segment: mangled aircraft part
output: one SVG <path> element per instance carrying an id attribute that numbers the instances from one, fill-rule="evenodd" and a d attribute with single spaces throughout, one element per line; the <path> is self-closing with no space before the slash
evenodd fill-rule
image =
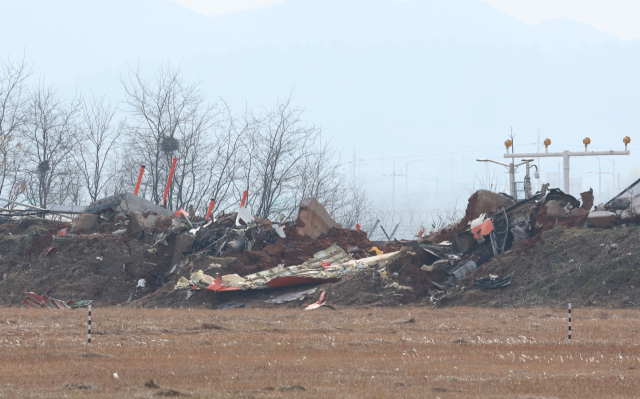
<path id="1" fill-rule="evenodd" d="M 325 305 L 327 303 L 328 299 L 325 299 L 326 295 L 325 291 L 322 291 L 322 292 L 319 299 L 316 303 L 311 304 L 306 307 L 305 310 L 311 310 L 316 309 L 320 307 Z M 321 301 L 325 300 L 324 301 L 324 302 Z"/>
<path id="2" fill-rule="evenodd" d="M 316 288 L 312 288 L 310 289 L 281 295 L 277 297 L 264 301 L 265 303 L 282 304 L 286 302 L 289 302 L 297 300 L 302 300 L 308 295 L 312 294 L 316 292 Z"/>
<path id="3" fill-rule="evenodd" d="M 52 298 L 45 295 L 40 296 L 32 292 L 28 292 L 22 303 L 26 308 L 38 309 L 39 308 L 62 309 L 72 309 L 87 306 L 93 302 L 90 300 L 72 300 L 65 302 L 58 299 Z"/>
<path id="4" fill-rule="evenodd" d="M 452 274 L 456 277 L 456 281 L 461 279 L 466 275 L 476 270 L 477 266 L 475 262 L 471 260 L 460 265 Z"/>
<path id="5" fill-rule="evenodd" d="M 235 220 L 236 226 L 241 226 L 240 221 L 242 221 L 247 225 L 255 220 L 253 216 L 250 211 L 246 207 L 246 202 L 248 195 L 248 190 L 243 191 L 243 196 L 240 207 Z"/>
<path id="6" fill-rule="evenodd" d="M 494 229 L 493 222 L 489 219 L 484 221 L 474 226 L 472 221 L 471 231 L 474 235 L 474 238 L 478 240 L 485 240 L 480 237 L 488 236 Z"/>
<path id="7" fill-rule="evenodd" d="M 505 249 L 507 236 L 509 231 L 509 221 L 506 213 L 504 208 L 501 213 L 494 217 L 493 221 L 494 229 L 490 234 L 492 247 L 494 256 L 498 256 L 502 254 Z"/>
<path id="8" fill-rule="evenodd" d="M 284 232 L 284 228 L 281 226 L 277 224 L 273 224 L 273 226 L 272 226 L 274 230 L 278 235 L 278 236 L 282 238 L 286 238 L 286 236 Z"/>
<path id="9" fill-rule="evenodd" d="M 235 309 L 242 308 L 246 307 L 244 302 L 240 302 L 234 301 L 235 302 L 230 302 L 215 306 L 214 305 L 214 309 L 218 310 L 222 310 Z"/>
<path id="10" fill-rule="evenodd" d="M 478 279 L 474 279 L 474 286 L 484 290 L 485 289 L 493 289 L 502 288 L 507 286 L 511 284 L 512 279 L 514 272 L 513 272 L 501 278 L 493 275 L 485 278 Z"/>

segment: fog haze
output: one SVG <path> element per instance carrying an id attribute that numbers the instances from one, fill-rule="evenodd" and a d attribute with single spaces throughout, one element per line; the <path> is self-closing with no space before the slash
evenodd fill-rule
<path id="1" fill-rule="evenodd" d="M 206 17 L 177 3 L 160 0 L 115 0 L 107 2 L 25 0 L 2 3 L 6 22 L 0 26 L 1 56 L 33 62 L 34 79 L 45 79 L 66 96 L 91 92 L 108 95 L 115 103 L 124 97 L 117 78 L 129 65 L 153 74 L 163 62 L 181 66 L 188 79 L 200 80 L 211 101 L 225 100 L 235 109 L 267 107 L 293 92 L 294 102 L 306 108 L 305 120 L 323 128 L 323 136 L 340 149 L 345 162 L 357 157 L 356 177 L 384 204 L 392 197 L 394 160 L 397 174 L 406 174 L 406 162 L 416 162 L 409 166 L 409 177 L 396 177 L 396 202 L 427 209 L 465 202 L 474 181 L 492 171 L 503 176 L 504 169 L 476 163 L 475 158 L 486 157 L 503 161 L 503 144 L 513 127 L 516 151 L 537 151 L 539 139 L 551 138 L 553 151 L 581 150 L 583 137 L 590 136 L 593 150 L 623 149 L 622 137 L 630 135 L 632 156 L 617 158 L 615 167 L 623 182 L 638 159 L 634 149 L 638 130 L 640 41 L 623 40 L 583 23 L 565 18 L 550 19 L 534 26 L 476 0 L 425 1 L 357 0 L 293 0 L 249 10 Z M 598 188 L 597 160 L 588 158 L 572 161 L 572 177 L 583 177 L 582 189 Z M 557 162 L 553 160 L 542 162 L 543 180 L 546 172 L 557 172 Z M 600 169 L 612 171 L 613 163 L 603 157 Z M 353 174 L 352 164 L 345 164 L 345 174 Z"/>

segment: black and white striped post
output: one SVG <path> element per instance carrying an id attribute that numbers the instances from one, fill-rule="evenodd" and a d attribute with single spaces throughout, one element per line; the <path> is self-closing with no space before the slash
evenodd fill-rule
<path id="1" fill-rule="evenodd" d="M 91 306 L 89 303 L 88 308 L 88 345 L 90 348 L 91 344 Z"/>
<path id="2" fill-rule="evenodd" d="M 568 342 L 571 343 L 571 337 L 572 333 L 571 324 L 571 303 L 569 303 L 568 306 L 568 320 L 569 324 L 568 331 Z"/>

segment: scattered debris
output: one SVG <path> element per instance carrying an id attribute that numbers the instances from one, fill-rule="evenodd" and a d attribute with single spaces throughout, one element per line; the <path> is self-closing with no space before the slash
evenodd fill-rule
<path id="1" fill-rule="evenodd" d="M 502 288 L 507 286 L 511 284 L 512 278 L 514 273 L 512 272 L 509 274 L 501 278 L 494 275 L 490 275 L 489 277 L 477 279 L 474 279 L 474 285 L 481 289 L 493 289 Z"/>
<path id="2" fill-rule="evenodd" d="M 168 305 L 180 304 L 199 292 L 211 299 L 211 306 L 222 309 L 245 306 L 245 302 L 223 302 L 227 291 L 266 290 L 261 293 L 239 293 L 237 299 L 247 300 L 252 294 L 261 302 L 279 304 L 305 299 L 320 289 L 343 285 L 351 288 L 336 295 L 330 289 L 333 303 L 350 303 L 346 296 L 358 297 L 356 292 L 367 290 L 362 303 L 378 302 L 393 306 L 425 299 L 434 304 L 472 287 L 487 289 L 506 287 L 510 284 L 513 273 L 500 277 L 475 278 L 493 258 L 516 253 L 539 240 L 540 233 L 561 226 L 569 228 L 584 224 L 607 227 L 640 221 L 640 184 L 636 184 L 606 204 L 601 204 L 593 212 L 593 190 L 581 193 L 582 202 L 558 189 L 546 189 L 518 202 L 503 194 L 481 190 L 471 195 L 463 221 L 425 235 L 424 230 L 413 241 L 397 240 L 387 243 L 372 243 L 364 231 L 344 229 L 332 219 L 322 205 L 314 197 L 302 201 L 296 223 L 279 218 L 278 223 L 252 216 L 244 201 L 237 213 L 223 214 L 205 220 L 185 211 L 169 211 L 162 207 L 138 201 L 128 205 L 128 195 L 119 195 L 91 204 L 72 224 L 58 223 L 48 228 L 26 226 L 14 228 L 13 232 L 28 234 L 23 253 L 6 258 L 3 252 L 2 264 L 12 264 L 3 271 L 2 281 L 29 281 L 25 272 L 45 267 L 59 279 L 82 278 L 90 271 L 93 285 L 103 287 L 107 283 L 114 292 L 110 304 L 150 305 L 160 298 Z M 59 307 L 55 300 L 44 296 L 37 300 L 30 296 L 22 303 L 29 307 Z M 274 294 L 272 289 L 305 285 L 323 285 L 282 294 Z M 325 305 L 327 293 L 323 291 L 322 300 L 312 305 L 311 310 Z M 6 248 L 13 248 L 8 227 L 5 234 Z M 49 287 L 29 286 L 29 290 L 49 290 Z M 56 292 L 75 297 L 78 291 L 62 292 Z M 611 242 L 606 249 L 610 253 L 616 249 Z M 173 294 L 174 290 L 187 290 L 186 294 Z M 49 256 L 59 250 L 63 256 Z M 495 274 L 510 273 L 511 268 Z M 58 247 L 49 246 L 55 240 Z"/>
<path id="3" fill-rule="evenodd" d="M 229 302 L 227 303 L 215 306 L 214 305 L 214 309 L 219 310 L 224 310 L 238 308 L 244 308 L 246 303 L 242 302 Z"/>
<path id="4" fill-rule="evenodd" d="M 325 291 L 322 291 L 322 292 L 318 301 L 312 304 L 308 305 L 305 309 L 306 310 L 311 310 L 316 309 L 320 307 L 325 305 L 328 299 L 325 299 L 326 295 Z M 325 300 L 324 301 L 324 302 L 321 301 Z"/>
<path id="5" fill-rule="evenodd" d="M 60 300 L 49 297 L 45 295 L 40 296 L 32 292 L 29 292 L 22 302 L 26 307 L 31 308 L 40 308 L 63 309 L 71 309 L 66 303 Z"/>
<path id="6" fill-rule="evenodd" d="M 282 303 L 298 300 L 304 300 L 306 296 L 316 292 L 316 288 L 310 288 L 312 289 L 285 294 L 279 296 L 265 301 L 263 301 L 267 303 L 280 304 L 284 304 Z"/>

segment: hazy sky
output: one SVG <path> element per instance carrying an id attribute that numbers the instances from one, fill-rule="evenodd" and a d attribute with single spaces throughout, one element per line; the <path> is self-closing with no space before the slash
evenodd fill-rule
<path id="1" fill-rule="evenodd" d="M 494 8 L 502 11 L 531 25 L 535 25 L 545 20 L 561 17 L 567 17 L 590 25 L 604 32 L 614 34 L 622 40 L 640 38 L 640 26 L 637 22 L 640 15 L 640 1 L 636 0 L 477 0 L 483 2 L 487 2 Z M 287 0 L 170 0 L 187 7 L 201 14 L 209 16 L 254 8 L 266 5 L 282 3 Z M 417 1 L 415 0 L 394 0 L 398 1 Z"/>
<path id="2" fill-rule="evenodd" d="M 619 173 L 623 188 L 632 168 L 640 170 L 636 151 L 640 129 L 640 29 L 631 21 L 640 19 L 640 0 L 406 0 L 398 3 L 391 0 L 112 0 L 105 2 L 78 0 L 0 0 L 5 18 L 0 26 L 0 58 L 25 59 L 34 66 L 33 83 L 44 78 L 66 98 L 89 93 L 108 96 L 114 104 L 123 100 L 123 90 L 118 78 L 137 66 L 149 79 L 163 64 L 180 65 L 187 82 L 199 82 L 209 101 L 224 100 L 235 112 L 260 111 L 293 91 L 294 105 L 305 108 L 304 122 L 322 127 L 324 140 L 331 140 L 341 155 L 345 173 L 353 177 L 353 158 L 357 158 L 355 176 L 374 197 L 391 203 L 395 186 L 396 200 L 406 201 L 405 209 L 439 209 L 452 202 L 463 208 L 470 191 L 495 177 L 504 180 L 506 168 L 476 162 L 477 157 L 504 160 L 504 142 L 513 127 L 517 152 L 536 151 L 544 138 L 552 139 L 550 151 L 583 150 L 582 140 L 587 136 L 592 140 L 591 150 L 623 149 L 622 137 L 631 136 L 631 157 L 578 158 L 571 161 L 571 177 L 583 180 L 581 190 L 592 187 L 608 199 L 619 192 L 611 183 Z M 540 161 L 543 181 L 553 181 L 560 166 L 555 158 Z"/>

